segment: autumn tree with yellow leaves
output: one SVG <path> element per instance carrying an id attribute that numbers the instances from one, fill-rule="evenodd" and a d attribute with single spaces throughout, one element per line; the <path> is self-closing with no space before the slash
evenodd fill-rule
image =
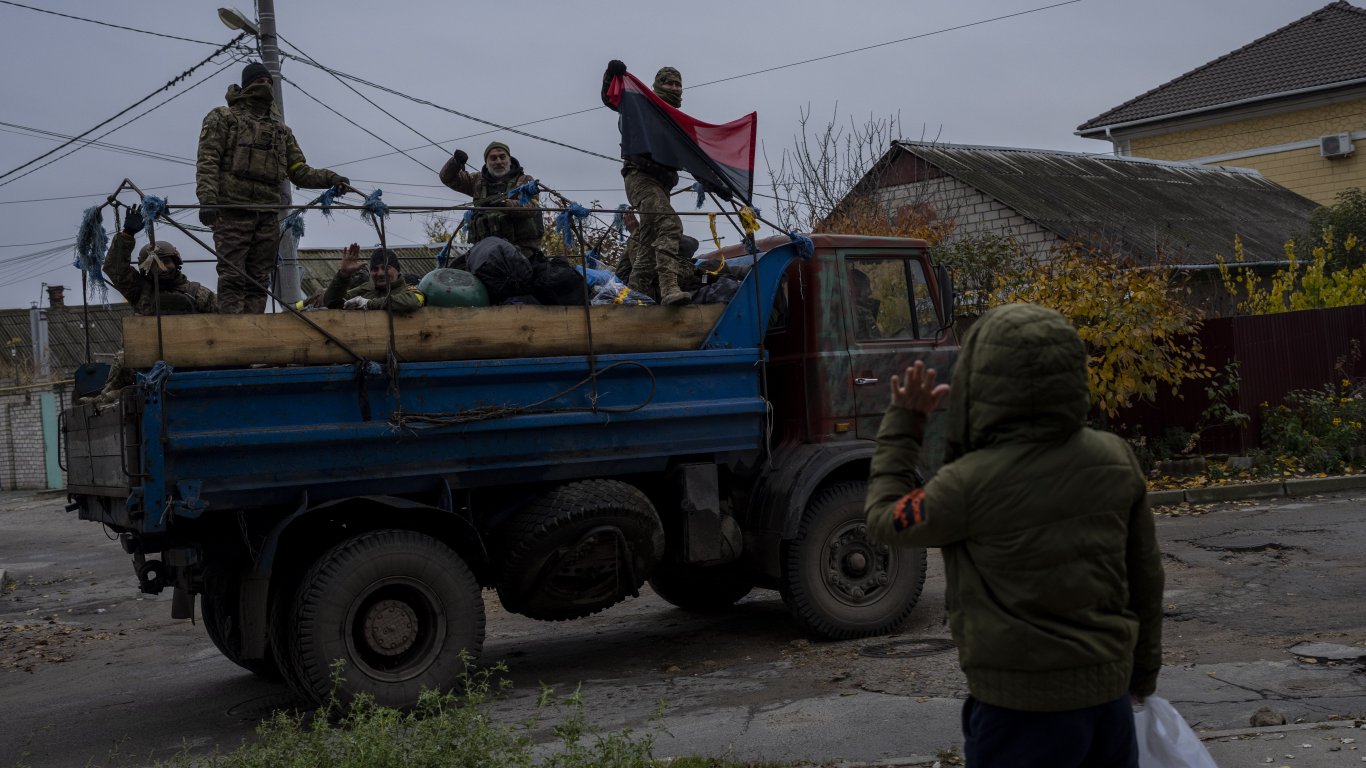
<path id="1" fill-rule="evenodd" d="M 1103 248 L 1070 243 L 1015 273 L 1002 275 L 989 301 L 992 306 L 1020 302 L 1036 304 L 1056 309 L 1073 323 L 1088 349 L 1088 374 L 1093 403 L 1110 417 L 1139 399 L 1153 401 L 1162 387 L 1169 387 L 1174 394 L 1184 380 L 1209 378 L 1213 371 L 1205 362 L 1196 332 L 1201 324 L 1200 312 L 1183 302 L 1180 288 L 1173 284 L 1169 269 L 1134 268 L 1119 255 Z"/>
<path id="2" fill-rule="evenodd" d="M 1299 258 L 1294 240 L 1285 243 L 1285 264 L 1270 275 L 1262 276 L 1246 265 L 1241 238 L 1235 238 L 1233 257 L 1230 261 L 1219 255 L 1217 259 L 1223 286 L 1236 299 L 1239 313 L 1255 315 L 1366 304 L 1366 263 L 1361 263 L 1366 246 L 1355 234 L 1349 234 L 1338 244 L 1331 229 L 1323 229 L 1320 243 L 1314 247 L 1308 260 L 1303 261 Z M 1360 266 L 1332 267 L 1345 261 L 1359 263 Z"/>

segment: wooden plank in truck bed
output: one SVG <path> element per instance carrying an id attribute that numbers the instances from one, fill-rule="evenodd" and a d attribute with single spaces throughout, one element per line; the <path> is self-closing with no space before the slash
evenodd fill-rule
<path id="1" fill-rule="evenodd" d="M 147 369 L 161 359 L 180 368 L 242 367 L 253 365 L 316 365 L 354 362 L 350 355 L 310 326 L 290 313 L 258 315 L 185 315 L 161 317 L 164 355 L 158 353 L 157 319 L 133 315 L 124 319 L 124 365 Z M 587 326 L 583 307 L 547 306 L 500 306 L 474 309 L 427 307 L 408 317 L 394 316 L 393 332 L 399 359 L 407 362 L 577 355 L 589 352 Z M 675 351 L 699 348 L 725 309 L 723 304 L 678 307 L 605 305 L 590 307 L 593 351 L 600 354 Z M 389 326 L 384 311 L 311 311 L 305 315 L 366 359 L 383 360 L 388 350 Z"/>

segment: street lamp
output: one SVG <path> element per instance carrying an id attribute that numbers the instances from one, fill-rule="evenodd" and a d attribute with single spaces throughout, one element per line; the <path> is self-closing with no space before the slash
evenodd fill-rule
<path id="1" fill-rule="evenodd" d="M 218 9 L 217 13 L 221 22 L 230 29 L 235 30 L 243 30 L 254 36 L 259 37 L 260 33 L 256 25 L 252 22 L 241 12 L 235 9 L 223 7 Z"/>
<path id="2" fill-rule="evenodd" d="M 254 23 L 242 12 L 232 8 L 220 7 L 217 12 L 221 22 L 230 29 L 244 31 L 256 38 L 262 63 L 271 74 L 275 109 L 280 122 L 284 121 L 282 81 L 273 0 L 257 0 L 259 19 Z M 301 297 L 301 271 L 297 256 L 297 247 L 293 238 L 285 237 L 280 242 L 280 264 L 276 271 L 276 291 L 286 303 L 291 304 Z M 286 206 L 292 205 L 292 191 L 290 183 L 286 178 L 281 185 L 281 202 Z M 282 220 L 289 211 L 283 208 L 279 213 Z"/>

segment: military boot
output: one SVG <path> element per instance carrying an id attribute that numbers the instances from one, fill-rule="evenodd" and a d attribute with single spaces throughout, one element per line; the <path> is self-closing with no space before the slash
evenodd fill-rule
<path id="1" fill-rule="evenodd" d="M 681 289 L 674 265 L 670 264 L 662 264 L 658 270 L 658 277 L 659 293 L 661 298 L 660 304 L 666 306 L 679 306 L 691 303 L 691 294 Z"/>

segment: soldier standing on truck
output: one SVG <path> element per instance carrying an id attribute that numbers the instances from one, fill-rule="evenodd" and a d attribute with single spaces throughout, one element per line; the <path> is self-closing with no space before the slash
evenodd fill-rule
<path id="1" fill-rule="evenodd" d="M 411 314 L 426 303 L 423 294 L 407 284 L 401 274 L 397 257 L 392 251 L 383 248 L 375 249 L 370 258 L 370 282 L 351 289 L 352 279 L 361 267 L 359 244 L 353 243 L 343 253 L 343 258 L 336 274 L 328 286 L 323 298 L 323 305 L 330 309 L 363 310 L 391 309 L 396 314 Z"/>
<path id="2" fill-rule="evenodd" d="M 683 232 L 681 219 L 671 206 L 670 192 L 679 180 L 678 169 L 661 164 L 648 155 L 630 155 L 623 158 L 622 174 L 629 204 L 639 212 L 640 226 L 632 237 L 640 242 L 634 254 L 630 272 L 630 287 L 647 295 L 664 305 L 690 304 L 691 296 L 679 286 L 692 272 L 691 265 L 678 262 L 679 242 Z M 663 101 L 676 109 L 681 107 L 683 86 L 680 72 L 674 68 L 665 66 L 656 73 L 652 90 Z M 626 73 L 626 65 L 618 60 L 612 60 L 605 71 L 602 86 L 602 100 L 610 108 L 617 110 L 608 100 L 607 93 L 612 80 Z"/>
<path id="3" fill-rule="evenodd" d="M 265 285 L 276 262 L 281 232 L 277 207 L 281 201 L 280 183 L 286 179 L 303 188 L 321 189 L 335 186 L 340 193 L 349 180 L 333 171 L 309 167 L 290 129 L 273 115 L 272 77 L 268 69 L 259 62 L 249 62 L 242 71 L 241 84 L 229 85 L 226 96 L 228 106 L 214 108 L 204 119 L 197 151 L 196 184 L 200 222 L 212 229 L 218 260 L 218 294 L 222 314 L 262 314 L 267 306 Z"/>
<path id="4" fill-rule="evenodd" d="M 442 183 L 453 190 L 470 196 L 476 206 L 495 208 L 499 210 L 475 210 L 468 226 L 468 241 L 474 244 L 487 237 L 498 237 L 513 243 L 529 259 L 540 254 L 544 223 L 539 207 L 539 199 L 535 195 L 524 205 L 515 197 L 509 197 L 509 191 L 535 180 L 523 169 L 506 144 L 494 140 L 484 149 L 484 166 L 478 174 L 464 171 L 469 155 L 457 149 L 438 174 Z"/>

